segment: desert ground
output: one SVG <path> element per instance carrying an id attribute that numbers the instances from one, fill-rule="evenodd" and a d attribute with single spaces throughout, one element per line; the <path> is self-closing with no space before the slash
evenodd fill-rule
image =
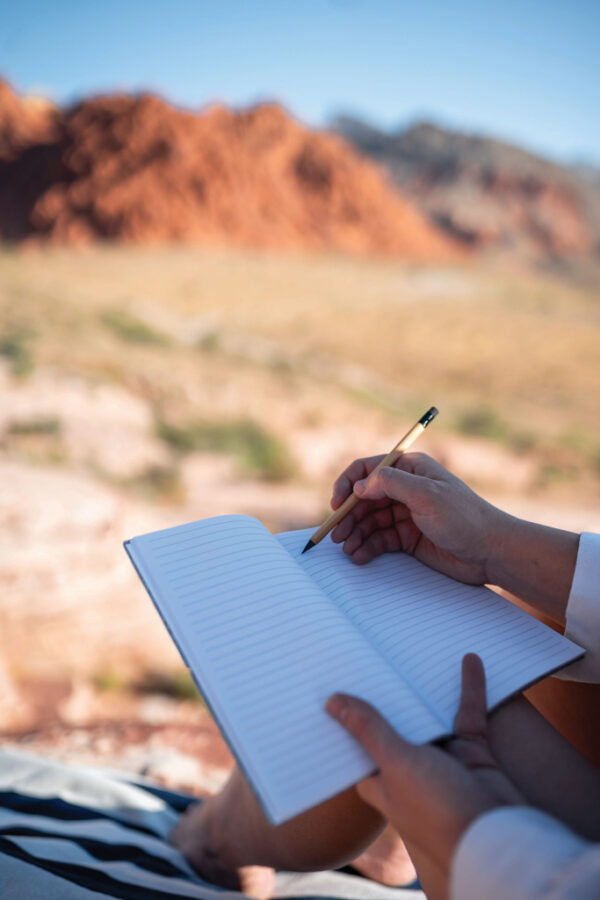
<path id="1" fill-rule="evenodd" d="M 430 404 L 441 414 L 419 443 L 488 498 L 519 515 L 576 530 L 600 529 L 600 298 L 597 291 L 519 269 L 481 264 L 430 266 L 327 255 L 279 255 L 215 249 L 100 247 L 77 250 L 27 248 L 0 252 L 0 513 L 3 537 L 1 550 L 0 721 L 3 744 L 72 760 L 118 766 L 194 790 L 214 790 L 232 762 L 125 554 L 121 542 L 135 534 L 206 516 L 235 512 L 255 514 L 274 531 L 317 524 L 327 511 L 332 480 L 354 457 L 387 451 Z"/>

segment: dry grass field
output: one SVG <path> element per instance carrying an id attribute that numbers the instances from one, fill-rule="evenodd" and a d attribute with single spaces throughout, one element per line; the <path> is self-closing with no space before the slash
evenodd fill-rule
<path id="1" fill-rule="evenodd" d="M 341 458 L 385 448 L 378 440 L 391 439 L 432 402 L 441 409 L 436 435 L 473 435 L 529 459 L 536 472 L 530 490 L 558 489 L 566 481 L 571 494 L 597 492 L 600 469 L 600 297 L 595 293 L 524 273 L 468 268 L 423 268 L 397 263 L 326 257 L 274 257 L 226 252 L 208 254 L 189 249 L 129 249 L 108 247 L 79 252 L 56 250 L 3 254 L 0 259 L 0 352 L 22 382 L 41 371 L 119 386 L 148 403 L 162 438 L 176 449 L 220 450 L 236 443 L 236 435 L 189 434 L 196 424 L 204 433 L 228 423 L 252 422 L 280 441 L 262 465 L 262 475 L 300 479 L 314 475 L 313 450 L 304 461 L 296 437 L 313 432 L 315 448 L 339 428 L 356 442 L 345 449 Z"/>

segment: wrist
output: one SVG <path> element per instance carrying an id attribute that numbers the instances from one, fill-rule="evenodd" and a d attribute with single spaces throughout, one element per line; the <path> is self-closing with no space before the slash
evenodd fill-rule
<path id="1" fill-rule="evenodd" d="M 484 537 L 485 556 L 483 563 L 485 575 L 485 583 L 503 587 L 502 583 L 515 555 L 515 549 L 519 544 L 518 532 L 521 520 L 490 504 L 488 513 L 486 517 L 486 527 Z"/>
<path id="2" fill-rule="evenodd" d="M 498 510 L 493 538 L 490 543 L 490 551 L 486 564 L 486 581 L 510 592 L 550 617 L 563 626 L 576 563 L 579 538 L 577 534 L 522 520 Z"/>
<path id="3" fill-rule="evenodd" d="M 487 552 L 485 563 L 485 572 L 486 584 L 493 584 L 499 587 L 505 588 L 508 574 L 516 566 L 520 548 L 525 540 L 522 527 L 526 523 L 516 517 L 494 507 L 494 515 L 492 516 L 486 542 Z"/>

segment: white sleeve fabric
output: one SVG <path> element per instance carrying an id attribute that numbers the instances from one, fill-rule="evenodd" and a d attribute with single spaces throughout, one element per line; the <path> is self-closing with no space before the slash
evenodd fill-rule
<path id="1" fill-rule="evenodd" d="M 597 900 L 600 896 L 600 845 L 591 843 L 579 837 L 557 820 L 534 808 L 509 806 L 496 809 L 478 818 L 467 830 L 460 841 L 453 860 L 450 889 L 451 900 L 543 900 Z"/>
<path id="2" fill-rule="evenodd" d="M 600 534 L 584 532 L 580 537 L 576 566 L 566 612 L 566 624 L 565 635 L 586 650 L 585 656 L 564 669 L 555 676 L 563 679 L 591 683 L 600 683 Z"/>

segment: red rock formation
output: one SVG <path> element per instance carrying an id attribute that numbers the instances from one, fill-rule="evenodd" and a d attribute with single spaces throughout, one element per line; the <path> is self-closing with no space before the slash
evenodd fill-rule
<path id="1" fill-rule="evenodd" d="M 18 156 L 26 146 L 55 137 L 59 112 L 52 104 L 40 98 L 32 97 L 19 98 L 5 81 L 0 79 L 0 160 L 11 160 Z"/>
<path id="2" fill-rule="evenodd" d="M 237 113 L 218 106 L 199 114 L 179 111 L 156 97 L 116 95 L 84 101 L 66 113 L 56 125 L 53 137 L 30 146 L 13 160 L 0 165 L 0 236 L 15 240 L 30 238 L 77 244 L 103 239 L 141 243 L 174 241 L 282 249 L 334 250 L 391 255 L 427 260 L 459 257 L 458 246 L 435 228 L 388 184 L 375 166 L 358 156 L 341 138 L 302 127 L 275 104 Z"/>

